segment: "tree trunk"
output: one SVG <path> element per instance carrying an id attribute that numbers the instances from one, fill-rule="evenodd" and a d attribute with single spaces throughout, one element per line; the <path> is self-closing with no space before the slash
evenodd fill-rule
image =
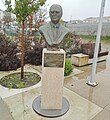
<path id="1" fill-rule="evenodd" d="M 23 20 L 22 25 L 22 41 L 21 54 L 22 52 L 21 59 L 21 79 L 24 79 L 24 51 L 25 45 L 24 36 L 25 24 Z"/>

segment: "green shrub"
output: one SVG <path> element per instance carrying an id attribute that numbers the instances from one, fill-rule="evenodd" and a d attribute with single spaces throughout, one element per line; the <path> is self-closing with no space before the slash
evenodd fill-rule
<path id="1" fill-rule="evenodd" d="M 73 70 L 73 65 L 72 65 L 70 60 L 66 59 L 65 62 L 65 67 L 64 76 L 67 76 L 71 74 Z"/>

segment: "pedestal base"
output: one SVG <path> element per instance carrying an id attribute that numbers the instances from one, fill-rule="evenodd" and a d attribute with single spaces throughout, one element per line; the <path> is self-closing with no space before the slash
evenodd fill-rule
<path id="1" fill-rule="evenodd" d="M 40 96 L 36 98 L 35 98 L 33 102 L 32 106 L 35 112 L 38 113 L 38 114 L 43 116 L 52 118 L 62 116 L 63 115 L 68 111 L 70 106 L 68 100 L 67 99 L 63 97 L 62 102 L 62 109 L 41 109 L 41 96 Z"/>

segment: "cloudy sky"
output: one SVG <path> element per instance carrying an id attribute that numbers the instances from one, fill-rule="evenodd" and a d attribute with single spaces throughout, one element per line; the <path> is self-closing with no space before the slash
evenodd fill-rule
<path id="1" fill-rule="evenodd" d="M 97 17 L 99 16 L 101 4 L 102 0 L 47 0 L 46 4 L 49 4 L 48 8 L 49 10 L 49 7 L 53 4 L 60 4 L 62 6 L 63 10 L 63 17 L 61 17 L 65 20 L 76 19 L 84 19 L 88 17 Z M 106 0 L 106 2 L 104 16 L 110 16 L 110 0 Z M 2 1 L 6 1 L 4 0 L 0 0 L 0 9 L 4 10 L 5 8 L 2 2 Z M 13 1 L 15 0 L 11 0 Z"/>

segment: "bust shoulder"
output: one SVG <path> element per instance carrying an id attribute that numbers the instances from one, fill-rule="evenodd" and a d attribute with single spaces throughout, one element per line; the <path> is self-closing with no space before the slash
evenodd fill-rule
<path id="1" fill-rule="evenodd" d="M 71 32 L 70 31 L 70 30 L 64 26 L 62 25 L 60 25 L 60 30 L 61 30 L 65 33 Z"/>
<path id="2" fill-rule="evenodd" d="M 51 27 L 50 23 L 48 23 L 46 24 L 41 26 L 39 29 L 40 32 L 43 33 L 51 29 Z M 70 32 L 70 30 L 64 26 L 60 24 L 60 28 L 59 26 L 60 32 L 61 30 L 64 34 L 66 31 L 66 33 Z"/>
<path id="3" fill-rule="evenodd" d="M 64 26 L 60 24 L 55 25 L 50 23 L 48 23 L 44 25 L 39 28 L 39 31 L 43 36 L 47 44 L 51 46 L 55 45 L 59 45 L 63 40 L 65 36 L 69 33 L 69 29 Z"/>
<path id="4" fill-rule="evenodd" d="M 43 25 L 38 29 L 43 32 L 43 31 L 47 31 L 50 27 L 50 24 L 48 23 Z"/>

